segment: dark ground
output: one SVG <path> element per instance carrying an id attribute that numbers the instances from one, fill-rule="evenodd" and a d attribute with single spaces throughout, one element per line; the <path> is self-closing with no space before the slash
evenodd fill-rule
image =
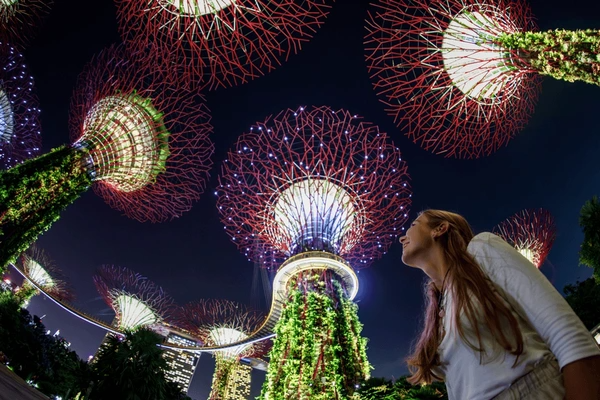
<path id="1" fill-rule="evenodd" d="M 4 365 L 0 364 L 0 400 L 46 400 L 50 398 L 46 396 L 30 386 L 22 379 Z"/>

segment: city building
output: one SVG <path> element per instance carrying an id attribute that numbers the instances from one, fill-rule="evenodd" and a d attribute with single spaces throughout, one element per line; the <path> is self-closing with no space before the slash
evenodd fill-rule
<path id="1" fill-rule="evenodd" d="M 228 386 L 227 391 L 229 400 L 245 400 L 249 399 L 251 387 L 251 377 L 252 367 L 249 363 L 245 363 L 245 359 L 241 359 L 239 364 L 232 370 L 231 374 L 232 374 L 228 381 Z"/>
<path id="2" fill-rule="evenodd" d="M 181 350 L 169 349 L 164 349 L 163 357 L 167 360 L 168 368 L 165 372 L 167 379 L 178 384 L 186 394 L 187 393 L 199 359 L 201 354 Z M 190 337 L 186 337 L 183 333 L 170 331 L 166 337 L 164 342 L 184 346 L 199 346 L 198 342 Z"/>

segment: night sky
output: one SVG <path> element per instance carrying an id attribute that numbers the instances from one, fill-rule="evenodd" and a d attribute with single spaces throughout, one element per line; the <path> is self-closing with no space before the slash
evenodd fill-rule
<path id="1" fill-rule="evenodd" d="M 577 221 L 582 203 L 600 192 L 599 140 L 600 88 L 582 83 L 569 84 L 544 77 L 540 99 L 526 128 L 504 148 L 488 157 L 477 160 L 446 159 L 426 152 L 406 138 L 389 117 L 373 91 L 364 60 L 364 22 L 369 6 L 366 0 L 338 0 L 325 24 L 301 51 L 268 75 L 241 86 L 206 93 L 206 102 L 213 115 L 214 167 L 204 195 L 189 212 L 170 222 L 159 224 L 139 223 L 108 207 L 91 189 L 75 202 L 38 241 L 69 278 L 77 294 L 75 305 L 110 322 L 114 316 L 95 290 L 91 275 L 103 264 L 121 265 L 143 274 L 164 288 L 180 304 L 203 298 L 224 298 L 267 309 L 261 282 L 254 279 L 255 267 L 236 248 L 224 232 L 215 205 L 214 191 L 221 163 L 238 136 L 256 122 L 287 108 L 324 104 L 336 109 L 345 108 L 380 126 L 399 147 L 410 171 L 413 198 L 410 219 L 425 208 L 448 209 L 465 215 L 476 232 L 491 230 L 498 222 L 525 208 L 546 208 L 554 215 L 557 225 L 557 239 L 542 270 L 560 292 L 565 284 L 589 277 L 592 270 L 578 265 L 578 249 L 583 237 Z M 24 53 L 34 79 L 40 100 L 44 152 L 69 141 L 68 120 L 70 99 L 78 74 L 94 54 L 119 40 L 114 4 L 109 0 L 58 0 L 36 38 Z M 360 270 L 359 315 L 364 325 L 363 335 L 369 339 L 368 356 L 374 367 L 373 376 L 392 378 L 408 373 L 403 360 L 416 333 L 422 305 L 423 272 L 402 265 L 400 245 L 395 245 L 369 268 Z M 540 28 L 600 28 L 600 2 L 593 0 L 548 1 L 536 0 L 530 3 Z M 57 328 L 82 358 L 94 354 L 105 332 L 89 326 L 39 296 L 31 301 L 30 312 L 45 316 L 44 324 L 54 332 Z M 201 360 L 189 394 L 194 400 L 207 398 L 214 364 L 207 354 Z M 255 373 L 254 394 L 258 392 L 265 373 Z"/>

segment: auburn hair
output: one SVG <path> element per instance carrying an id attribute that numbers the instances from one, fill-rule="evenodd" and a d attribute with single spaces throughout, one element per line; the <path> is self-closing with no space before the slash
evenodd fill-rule
<path id="1" fill-rule="evenodd" d="M 452 318 L 459 336 L 470 348 L 480 353 L 480 360 L 485 350 L 482 345 L 480 330 L 482 326 L 487 327 L 493 337 L 504 350 L 516 356 L 515 365 L 523 351 L 523 337 L 516 319 L 507 306 L 495 291 L 491 288 L 489 280 L 475 259 L 467 251 L 467 247 L 474 235 L 467 221 L 460 215 L 451 212 L 439 210 L 425 210 L 420 215 L 425 215 L 428 226 L 433 229 L 447 222 L 448 230 L 436 239 L 443 248 L 448 267 L 445 285 L 448 295 L 452 296 L 454 306 Z M 417 340 L 412 354 L 407 358 L 408 368 L 412 375 L 408 380 L 411 384 L 424 383 L 428 384 L 435 380 L 443 380 L 431 370 L 441 364 L 438 349 L 443 337 L 440 327 L 439 308 L 438 300 L 440 292 L 430 279 L 424 288 L 426 302 L 425 317 L 421 334 Z M 465 316 L 477 339 L 476 344 L 469 340 L 460 321 L 461 314 Z M 510 328 L 509 336 L 502 330 L 503 326 L 502 321 L 507 321 Z"/>

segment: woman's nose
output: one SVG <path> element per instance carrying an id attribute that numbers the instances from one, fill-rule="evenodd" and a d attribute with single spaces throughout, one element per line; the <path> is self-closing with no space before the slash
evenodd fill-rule
<path id="1" fill-rule="evenodd" d="M 406 240 L 406 236 L 401 236 L 399 240 L 399 241 L 402 245 L 405 240 Z"/>

